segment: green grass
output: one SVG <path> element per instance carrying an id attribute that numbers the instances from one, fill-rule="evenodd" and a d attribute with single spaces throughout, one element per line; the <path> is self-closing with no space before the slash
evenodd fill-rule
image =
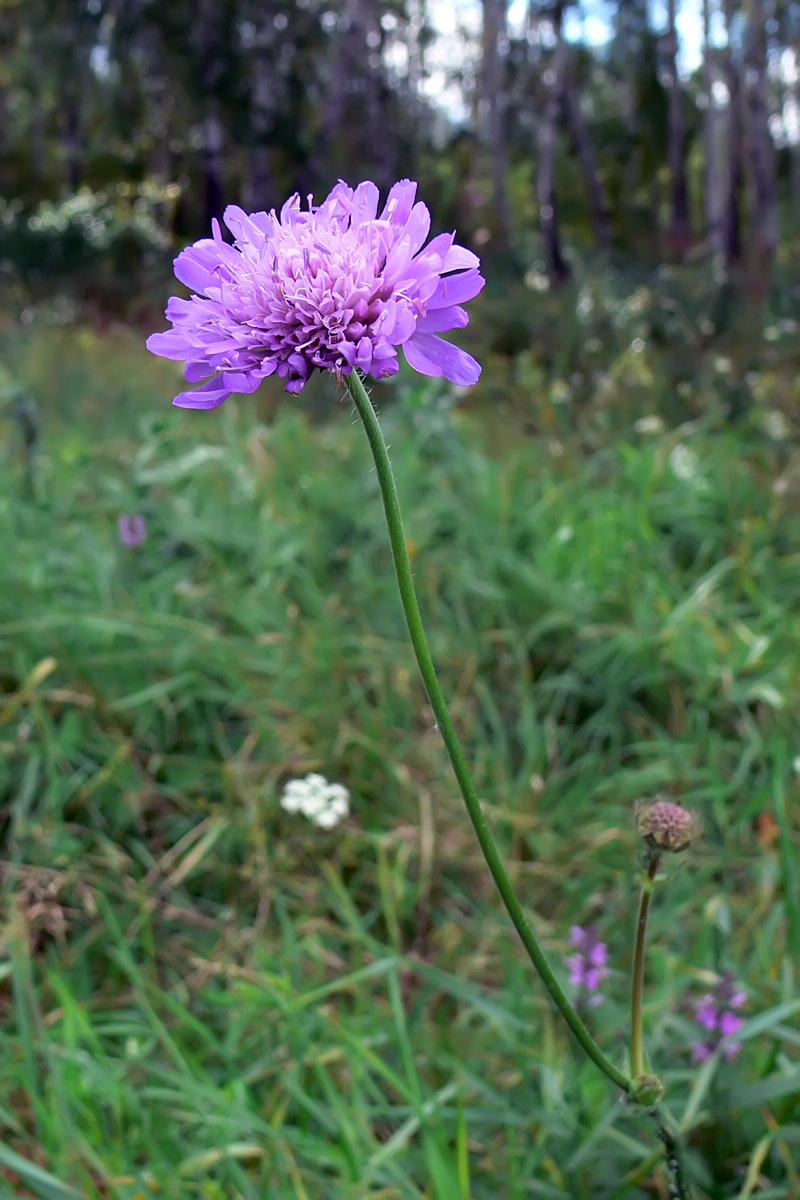
<path id="1" fill-rule="evenodd" d="M 577 1053 L 533 978 L 487 879 L 411 660 L 395 588 L 376 483 L 363 436 L 344 403 L 316 424 L 291 400 L 268 422 L 271 401 L 232 402 L 211 415 L 171 410 L 172 367 L 148 358 L 130 335 L 67 331 L 4 337 L 5 363 L 43 400 L 45 433 L 34 498 L 22 499 L 19 461 L 7 453 L 0 504 L 0 784 L 4 893 L 0 942 L 0 1176 L 15 1195 L 104 1197 L 363 1198 L 632 1197 L 667 1195 L 653 1131 Z M 588 1016 L 606 1051 L 622 1063 L 639 854 L 630 816 L 634 799 L 662 790 L 702 812 L 705 834 L 658 893 L 652 919 L 645 1039 L 673 1113 L 686 1124 L 691 1171 L 699 1197 L 799 1197 L 800 1071 L 797 773 L 800 672 L 800 477 L 791 443 L 766 436 L 758 414 L 734 430 L 721 418 L 712 388 L 699 420 L 649 437 L 628 428 L 591 454 L 569 437 L 523 438 L 493 418 L 460 415 L 446 389 L 407 379 L 374 392 L 383 407 L 428 633 L 493 826 L 538 932 L 562 972 L 570 924 L 596 921 L 612 952 L 606 1001 Z M 690 999 L 727 968 L 747 987 L 751 1033 L 736 1061 L 693 1067 Z M 351 789 L 352 817 L 328 834 L 280 810 L 282 783 L 313 769 Z M 150 536 L 135 552 L 116 543 L 119 512 L 145 512 Z"/>

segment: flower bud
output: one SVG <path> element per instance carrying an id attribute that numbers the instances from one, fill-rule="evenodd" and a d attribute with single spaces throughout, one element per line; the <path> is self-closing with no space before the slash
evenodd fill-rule
<path id="1" fill-rule="evenodd" d="M 700 833 L 701 821 L 698 815 L 686 809 L 682 805 L 667 800 L 662 797 L 656 797 L 652 802 L 642 801 L 638 802 L 635 809 L 635 820 L 637 830 L 650 847 L 672 852 L 679 852 L 687 849 Z"/>
<path id="2" fill-rule="evenodd" d="M 637 1103 L 646 1108 L 652 1108 L 659 1104 L 664 1094 L 664 1084 L 658 1076 L 651 1074 L 641 1074 L 633 1079 L 631 1085 L 631 1097 Z"/>

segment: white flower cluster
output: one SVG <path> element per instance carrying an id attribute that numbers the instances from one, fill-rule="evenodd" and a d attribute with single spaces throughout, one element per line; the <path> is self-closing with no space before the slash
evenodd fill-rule
<path id="1" fill-rule="evenodd" d="M 302 812 L 308 819 L 324 829 L 332 828 L 349 813 L 349 794 L 346 788 L 340 784 L 328 782 L 323 775 L 311 773 L 303 779 L 290 780 L 285 787 L 280 805 L 289 813 Z"/>
<path id="2" fill-rule="evenodd" d="M 680 480 L 687 483 L 698 483 L 700 468 L 700 460 L 696 452 L 682 443 L 678 443 L 673 448 L 668 456 L 670 465 L 675 476 Z"/>

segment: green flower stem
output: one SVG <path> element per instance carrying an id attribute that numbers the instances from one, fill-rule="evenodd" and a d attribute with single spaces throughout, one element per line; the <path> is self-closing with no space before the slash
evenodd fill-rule
<path id="1" fill-rule="evenodd" d="M 646 877 L 642 881 L 642 889 L 637 926 L 632 978 L 631 1001 L 631 1068 L 634 1079 L 645 1074 L 643 1035 L 643 1001 L 647 927 L 651 900 L 661 856 L 658 851 L 651 851 Z"/>
<path id="2" fill-rule="evenodd" d="M 386 444 L 376 415 L 361 379 L 354 370 L 346 379 L 346 386 L 365 428 L 377 471 L 401 599 L 416 658 L 436 720 L 486 862 L 512 921 L 534 966 L 553 1001 L 585 1052 L 605 1075 L 626 1093 L 630 1093 L 631 1081 L 601 1050 L 568 999 L 555 976 L 526 917 L 503 865 L 481 806 L 465 756 L 452 723 L 427 642 L 418 606 L 397 493 Z"/>

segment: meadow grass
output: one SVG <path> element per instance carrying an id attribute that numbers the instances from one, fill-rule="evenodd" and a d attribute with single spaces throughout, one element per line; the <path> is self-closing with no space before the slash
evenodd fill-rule
<path id="1" fill-rule="evenodd" d="M 68 330 L 0 338 L 5 364 L 42 400 L 45 434 L 32 497 L 23 497 L 20 469 L 9 439 L 0 507 L 0 794 L 4 839 L 0 979 L 0 1176 L 8 1194 L 66 1197 L 418 1198 L 667 1197 L 654 1131 L 577 1052 L 536 982 L 487 878 L 415 670 L 397 597 L 375 475 L 350 407 L 323 388 L 331 416 L 320 422 L 292 401 L 246 400 L 205 415 L 170 409 L 175 370 L 148 357 L 130 334 Z M 788 440 L 767 436 L 760 416 L 732 428 L 710 394 L 702 417 L 647 434 L 628 427 L 588 454 L 585 438 L 524 437 L 495 418 L 461 413 L 446 387 L 405 377 L 374 392 L 391 448 L 426 626 L 487 813 L 535 927 L 564 978 L 569 926 L 595 922 L 612 953 L 604 1003 L 586 1015 L 608 1054 L 625 1061 L 628 981 L 640 853 L 630 816 L 634 799 L 663 791 L 702 813 L 705 833 L 656 894 L 645 1013 L 647 1046 L 686 1137 L 698 1197 L 800 1197 L 800 1043 L 797 788 L 800 592 L 799 471 Z M 733 969 L 749 995 L 741 1054 L 695 1066 L 688 1047 L 699 1036 L 691 1005 L 724 969 Z M 328 833 L 279 808 L 283 783 L 314 769 L 350 788 L 352 816 Z M 115 537 L 119 512 L 145 513 L 147 542 L 127 551 Z M 633 360 L 623 354 L 607 388 L 626 387 Z"/>

